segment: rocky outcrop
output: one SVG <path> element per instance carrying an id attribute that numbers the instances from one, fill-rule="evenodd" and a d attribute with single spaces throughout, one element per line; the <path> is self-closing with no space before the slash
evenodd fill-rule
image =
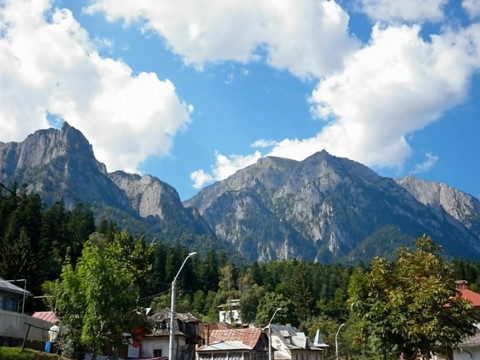
<path id="1" fill-rule="evenodd" d="M 262 260 L 302 258 L 315 261 L 326 261 L 335 260 L 350 261 L 367 260 L 376 255 L 393 254 L 398 245 L 412 245 L 415 239 L 424 234 L 430 235 L 453 256 L 478 256 L 480 252 L 479 235 L 457 218 L 445 212 L 440 214 L 434 207 L 417 199 L 415 195 L 392 179 L 382 177 L 363 165 L 350 160 L 336 157 L 322 151 L 300 162 L 272 157 L 259 160 L 256 164 L 239 171 L 227 179 L 207 187 L 184 204 L 189 207 L 197 208 L 201 215 L 218 236 L 232 243 L 242 251 Z M 456 208 L 459 213 L 463 213 L 462 208 Z"/>
<path id="2" fill-rule="evenodd" d="M 106 218 L 115 222 L 121 227 L 128 228 L 133 232 L 144 233 L 151 238 L 160 238 L 173 240 L 185 234 L 189 236 L 213 234 L 202 221 L 197 221 L 191 210 L 185 209 L 175 189 L 169 185 L 149 175 L 141 176 L 119 171 L 107 174 L 106 167 L 95 159 L 92 147 L 82 133 L 65 122 L 61 129 L 40 130 L 29 136 L 22 142 L 0 143 L 0 181 L 10 187 L 15 182 L 19 186 L 26 185 L 28 191 L 39 193 L 47 206 L 59 201 L 63 201 L 67 209 L 73 208 L 77 203 L 82 203 L 90 207 L 98 218 Z"/>
<path id="3" fill-rule="evenodd" d="M 191 199 L 183 203 L 173 187 L 150 175 L 129 174 L 122 171 L 108 173 L 104 165 L 97 161 L 89 141 L 77 130 L 65 123 L 61 130 L 50 129 L 37 131 L 21 142 L 0 143 L 0 182 L 8 186 L 26 184 L 27 190 L 38 193 L 47 205 L 63 200 L 67 209 L 81 203 L 91 208 L 98 219 L 106 218 L 115 221 L 119 227 L 171 242 L 179 239 L 194 250 L 223 249 L 236 256 L 237 260 L 264 261 L 279 259 L 303 259 L 322 262 L 335 261 L 349 262 L 368 261 L 375 256 L 392 256 L 400 245 L 413 245 L 416 238 L 426 234 L 443 247 L 446 255 L 477 259 L 480 255 L 480 203 L 474 197 L 440 183 L 431 183 L 411 177 L 397 180 L 380 176 L 362 164 L 347 159 L 335 157 L 323 150 L 300 162 L 276 157 L 261 158 L 256 164 L 239 171 L 233 175 L 204 189 Z"/>
<path id="4" fill-rule="evenodd" d="M 474 197 L 461 191 L 440 182 L 430 182 L 410 176 L 405 178 L 396 180 L 398 184 L 405 188 L 408 191 L 420 202 L 425 205 L 430 207 L 441 215 L 444 212 L 460 222 L 480 238 L 480 201 Z"/>

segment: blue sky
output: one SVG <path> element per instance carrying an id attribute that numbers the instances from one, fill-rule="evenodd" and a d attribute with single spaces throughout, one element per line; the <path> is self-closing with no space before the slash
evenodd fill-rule
<path id="1" fill-rule="evenodd" d="M 480 198 L 480 0 L 358 0 L 354 1 L 288 0 L 135 0 L 3 0 L 0 4 L 0 142 L 20 141 L 37 129 L 59 126 L 64 121 L 82 131 L 91 143 L 97 158 L 107 166 L 108 171 L 121 170 L 153 175 L 175 187 L 184 201 L 211 182 L 223 179 L 264 156 L 273 155 L 301 160 L 322 149 L 364 163 L 382 176 L 401 177 L 412 175 L 427 180 L 443 182 Z"/>

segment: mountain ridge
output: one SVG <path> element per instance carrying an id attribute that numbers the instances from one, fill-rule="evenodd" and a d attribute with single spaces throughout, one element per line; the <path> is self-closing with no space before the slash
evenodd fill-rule
<path id="1" fill-rule="evenodd" d="M 79 202 L 90 205 L 97 217 L 113 218 L 120 227 L 146 234 L 150 238 L 171 242 L 179 240 L 198 249 L 227 249 L 233 255 L 244 261 L 262 261 L 300 259 L 323 262 L 337 261 L 348 262 L 367 261 L 375 256 L 391 256 L 399 245 L 413 245 L 414 240 L 425 233 L 443 246 L 448 256 L 475 258 L 480 257 L 480 202 L 474 197 L 442 183 L 434 183 L 412 177 L 394 179 L 381 176 L 362 164 L 345 158 L 336 157 L 323 150 L 301 161 L 275 157 L 266 157 L 223 180 L 207 186 L 190 199 L 182 202 L 174 187 L 150 175 L 131 174 L 121 171 L 107 172 L 105 165 L 96 160 L 92 147 L 80 131 L 65 123 L 61 129 L 39 130 L 21 142 L 0 143 L 0 182 L 7 184 L 27 184 L 28 191 L 39 193 L 47 205 L 63 200 L 67 208 L 72 208 Z"/>

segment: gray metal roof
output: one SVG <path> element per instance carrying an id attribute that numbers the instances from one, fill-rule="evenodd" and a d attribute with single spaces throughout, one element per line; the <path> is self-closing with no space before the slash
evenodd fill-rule
<path id="1" fill-rule="evenodd" d="M 287 346 L 290 350 L 297 349 L 323 350 L 321 348 L 317 347 L 306 337 L 305 333 L 299 331 L 294 327 L 287 325 L 271 324 L 270 326 L 273 333 L 277 335 L 278 337 L 283 343 L 286 347 Z"/>
<path id="2" fill-rule="evenodd" d="M 244 344 L 240 341 L 219 341 L 221 342 L 217 342 L 206 345 L 201 346 L 197 351 L 201 352 L 222 351 L 248 350 L 252 350 L 251 348 Z"/>
<path id="3" fill-rule="evenodd" d="M 11 281 L 0 278 L 0 291 L 12 293 L 29 296 L 31 295 L 31 293 L 18 286 L 14 285 Z"/>

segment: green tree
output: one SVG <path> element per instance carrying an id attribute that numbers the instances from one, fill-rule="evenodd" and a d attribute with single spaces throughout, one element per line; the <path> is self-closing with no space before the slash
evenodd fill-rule
<path id="1" fill-rule="evenodd" d="M 277 312 L 275 319 L 271 322 L 275 323 L 280 324 L 292 323 L 293 316 L 292 305 L 291 301 L 283 295 L 279 293 L 271 292 L 267 292 L 261 300 L 258 306 L 257 310 L 257 314 L 256 318 L 255 323 L 257 327 L 264 327 L 268 324 L 276 309 L 281 308 L 282 310 Z"/>
<path id="2" fill-rule="evenodd" d="M 140 260 L 146 255 L 141 240 L 132 238 L 128 233 L 117 233 L 112 240 L 106 239 L 102 234 L 94 233 L 85 244 L 81 257 L 75 269 L 68 263 L 63 267 L 61 280 L 56 291 L 59 300 L 57 305 L 68 333 L 66 341 L 74 342 L 71 348 L 75 351 L 83 347 L 92 353 L 94 359 L 98 354 L 111 349 L 114 356 L 122 340 L 122 333 L 133 331 L 136 314 L 135 310 L 139 296 L 139 284 L 146 271 Z"/>
<path id="3" fill-rule="evenodd" d="M 310 280 L 311 278 L 308 271 L 307 265 L 304 261 L 300 261 L 294 268 L 292 280 L 290 283 L 290 289 L 291 299 L 295 310 L 296 316 L 299 322 L 305 322 L 313 316 L 314 306 L 314 299 L 312 293 Z"/>
<path id="4" fill-rule="evenodd" d="M 265 293 L 264 289 L 260 286 L 254 282 L 253 274 L 252 268 L 247 269 L 244 275 L 240 280 L 240 310 L 241 318 L 244 323 L 253 323 L 255 320 L 257 312 L 257 308 L 261 300 Z"/>
<path id="5" fill-rule="evenodd" d="M 435 245 L 431 238 L 424 236 L 417 240 L 417 249 L 413 251 L 407 248 L 399 248 L 397 262 L 390 262 L 383 258 L 375 258 L 371 264 L 371 271 L 367 273 L 360 271 L 353 275 L 349 287 L 349 303 L 353 317 L 359 324 L 361 339 L 366 340 L 370 349 L 389 358 L 401 354 L 408 359 L 415 359 L 418 355 L 428 359 L 431 353 L 447 353 L 472 332 L 475 317 L 473 306 L 458 295 L 450 266 L 441 259 L 439 246 Z"/>

